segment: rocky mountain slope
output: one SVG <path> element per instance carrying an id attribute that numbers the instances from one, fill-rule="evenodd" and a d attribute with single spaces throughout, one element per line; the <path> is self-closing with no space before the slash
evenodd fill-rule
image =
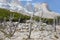
<path id="1" fill-rule="evenodd" d="M 46 3 L 42 3 L 40 4 L 36 4 L 35 7 L 37 9 L 36 12 L 37 10 L 39 11 L 35 13 L 35 15 L 39 16 L 37 15 L 41 16 L 42 14 L 42 17 L 47 18 L 53 18 L 57 16 L 60 16 L 60 14 L 52 11 L 50 10 L 49 9 L 48 4 Z"/>

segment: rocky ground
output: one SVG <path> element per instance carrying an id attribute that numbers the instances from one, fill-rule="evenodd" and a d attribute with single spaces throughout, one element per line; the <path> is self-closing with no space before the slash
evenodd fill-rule
<path id="1" fill-rule="evenodd" d="M 57 28 L 55 32 L 54 27 L 50 26 L 52 25 L 48 25 L 44 27 L 43 27 L 40 29 L 37 27 L 34 28 L 34 26 L 31 32 L 31 37 L 30 35 L 31 39 L 28 39 L 29 31 L 28 32 L 28 27 L 23 27 L 23 29 L 17 28 L 17 29 L 14 35 L 12 35 L 14 36 L 10 38 L 6 38 L 2 32 L 0 32 L 0 38 L 4 38 L 3 39 L 4 40 L 60 40 L 60 30 L 59 26 L 56 26 L 56 28 Z M 2 39 L 1 39 L 1 40 L 2 40 Z"/>
<path id="2" fill-rule="evenodd" d="M 29 40 L 60 40 L 60 38 L 59 33 L 48 31 L 32 31 L 31 34 L 31 39 Z M 29 32 L 18 32 L 18 30 L 10 40 L 28 40 L 28 36 Z M 4 40 L 9 40 L 7 38 Z"/>

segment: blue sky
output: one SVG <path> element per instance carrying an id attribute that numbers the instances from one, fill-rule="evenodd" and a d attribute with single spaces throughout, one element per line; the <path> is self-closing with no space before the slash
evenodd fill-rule
<path id="1" fill-rule="evenodd" d="M 30 2 L 35 3 L 41 3 L 45 2 L 48 3 L 49 9 L 58 13 L 60 13 L 60 0 L 33 0 Z"/>

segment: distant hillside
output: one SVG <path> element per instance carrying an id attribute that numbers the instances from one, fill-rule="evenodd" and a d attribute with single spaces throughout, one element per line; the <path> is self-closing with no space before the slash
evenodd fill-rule
<path id="1" fill-rule="evenodd" d="M 20 18 L 22 21 L 23 19 L 26 20 L 30 19 L 30 17 L 26 15 L 20 14 L 22 13 L 12 12 L 11 11 L 4 9 L 0 8 L 0 20 L 4 20 L 2 19 L 6 18 L 6 20 L 9 20 L 10 16 L 10 14 L 12 18 L 14 14 L 14 19 L 12 20 L 16 21 Z"/>
<path id="2" fill-rule="evenodd" d="M 9 22 L 10 16 L 11 14 L 11 19 L 14 15 L 13 21 L 18 21 L 19 17 L 21 19 L 21 23 L 22 22 L 26 20 L 29 20 L 30 18 L 30 16 L 24 15 L 22 13 L 12 12 L 6 9 L 4 9 L 0 8 L 0 21 L 3 21 L 5 17 L 7 22 L 8 20 Z M 44 23 L 46 19 L 48 21 L 46 22 L 52 23 L 53 19 L 42 18 L 41 20 L 42 20 Z M 40 19 L 38 16 L 34 16 L 33 19 L 34 20 L 39 21 Z"/>

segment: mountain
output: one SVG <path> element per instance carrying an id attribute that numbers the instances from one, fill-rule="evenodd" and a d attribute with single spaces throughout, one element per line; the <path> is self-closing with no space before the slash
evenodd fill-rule
<path id="1" fill-rule="evenodd" d="M 49 10 L 49 7 L 47 3 L 41 3 L 39 4 L 38 3 L 34 5 L 34 7 L 31 4 L 27 3 L 27 5 L 25 7 L 21 5 L 20 1 L 19 0 L 10 0 L 10 1 L 7 1 L 7 0 L 2 0 L 2 1 L 0 1 L 0 8 L 4 8 L 7 9 L 13 12 L 15 11 L 15 12 L 21 13 L 25 15 L 29 15 L 30 17 L 34 13 L 35 16 L 38 16 L 41 17 L 41 14 L 43 18 L 53 18 L 57 16 L 60 16 L 60 14 L 52 11 L 53 11 Z M 34 9 L 35 9 L 35 10 Z M 34 12 L 35 11 L 35 12 Z"/>
<path id="2" fill-rule="evenodd" d="M 35 14 L 36 16 L 40 16 L 41 18 L 41 14 L 43 18 L 55 18 L 56 16 L 60 16 L 60 14 L 52 11 L 48 9 L 50 8 L 49 7 L 47 3 L 40 3 L 42 4 L 38 4 L 34 5 L 35 8 L 37 12 Z"/>

